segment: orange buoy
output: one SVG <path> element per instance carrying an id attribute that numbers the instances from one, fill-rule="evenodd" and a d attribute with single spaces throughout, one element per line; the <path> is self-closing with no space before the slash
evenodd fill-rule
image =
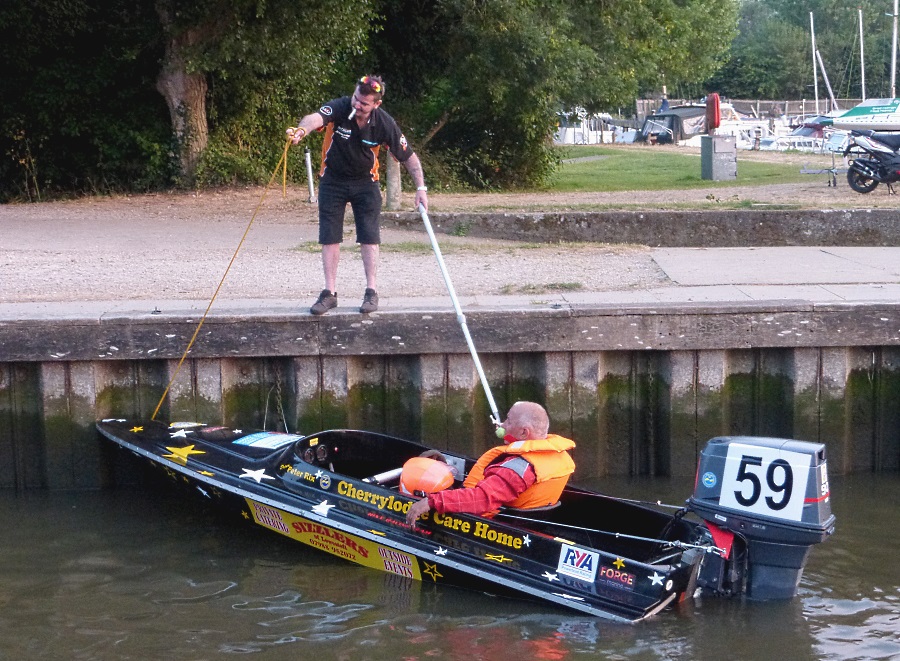
<path id="1" fill-rule="evenodd" d="M 446 463 L 437 460 L 421 457 L 415 457 L 408 460 L 403 467 L 400 479 L 399 488 L 400 492 L 406 495 L 410 495 L 434 493 L 446 489 L 454 483 L 454 476 L 452 468 Z"/>

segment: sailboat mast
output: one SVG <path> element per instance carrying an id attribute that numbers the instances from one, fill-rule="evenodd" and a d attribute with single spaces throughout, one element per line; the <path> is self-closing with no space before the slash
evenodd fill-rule
<path id="1" fill-rule="evenodd" d="M 832 111 L 839 110 L 838 105 L 831 86 L 820 52 L 816 49 L 816 56 L 822 72 L 824 82 L 830 98 Z"/>
<path id="2" fill-rule="evenodd" d="M 891 71 L 891 98 L 896 98 L 896 88 L 895 90 L 896 74 L 898 26 L 898 0 L 894 0 L 893 7 L 893 31 L 892 48 Z"/>
<path id="3" fill-rule="evenodd" d="M 861 92 L 862 100 L 866 101 L 865 71 L 864 51 L 863 30 L 863 21 L 861 8 L 858 9 L 859 25 L 860 51 L 861 77 Z"/>
<path id="4" fill-rule="evenodd" d="M 816 48 L 814 26 L 814 20 L 813 13 L 810 11 L 811 42 L 812 50 L 812 58 L 814 78 L 814 91 L 816 115 L 820 114 L 818 90 L 817 60 L 816 55 L 817 50 Z"/>

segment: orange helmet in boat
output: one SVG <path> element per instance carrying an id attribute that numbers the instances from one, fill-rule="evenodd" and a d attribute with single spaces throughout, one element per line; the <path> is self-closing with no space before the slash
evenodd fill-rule
<path id="1" fill-rule="evenodd" d="M 447 463 L 426 457 L 415 457 L 408 460 L 403 467 L 400 479 L 399 488 L 400 492 L 406 495 L 426 494 L 441 491 L 451 486 L 454 481 L 453 469 Z"/>

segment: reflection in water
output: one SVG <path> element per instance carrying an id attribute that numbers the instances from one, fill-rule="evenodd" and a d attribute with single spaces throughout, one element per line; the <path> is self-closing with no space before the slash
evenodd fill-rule
<path id="1" fill-rule="evenodd" d="M 850 480 L 832 481 L 836 496 L 834 508 L 840 528 L 840 544 L 825 544 L 807 573 L 806 582 L 816 587 L 804 595 L 804 605 L 816 642 L 816 650 L 824 657 L 869 659 L 900 658 L 900 576 L 895 559 L 900 537 L 900 499 L 897 494 L 900 481 L 896 476 L 858 476 Z"/>
<path id="2" fill-rule="evenodd" d="M 836 537 L 814 548 L 796 600 L 772 604 L 708 598 L 683 604 L 647 622 L 627 627 L 537 604 L 415 582 L 351 565 L 263 530 L 221 518 L 171 495 L 139 491 L 19 495 L 0 493 L 0 659 L 205 659 L 244 656 L 255 659 L 279 659 L 302 654 L 324 659 L 568 659 L 581 658 L 678 659 L 883 659 L 900 657 L 900 578 L 893 562 L 900 519 L 897 497 L 900 477 L 891 475 L 833 479 Z M 596 484 L 617 494 L 681 502 L 690 485 L 657 480 Z"/>

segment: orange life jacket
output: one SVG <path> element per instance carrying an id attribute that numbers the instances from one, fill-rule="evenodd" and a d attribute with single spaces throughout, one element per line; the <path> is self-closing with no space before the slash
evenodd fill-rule
<path id="1" fill-rule="evenodd" d="M 524 509 L 548 506 L 557 502 L 571 474 L 575 469 L 575 465 L 567 451 L 575 447 L 575 442 L 551 433 L 544 439 L 520 441 L 490 449 L 481 456 L 464 481 L 464 487 L 472 488 L 484 479 L 484 470 L 496 459 L 502 455 L 511 455 L 520 456 L 533 466 L 536 476 L 535 483 L 507 505 L 511 507 Z"/>

